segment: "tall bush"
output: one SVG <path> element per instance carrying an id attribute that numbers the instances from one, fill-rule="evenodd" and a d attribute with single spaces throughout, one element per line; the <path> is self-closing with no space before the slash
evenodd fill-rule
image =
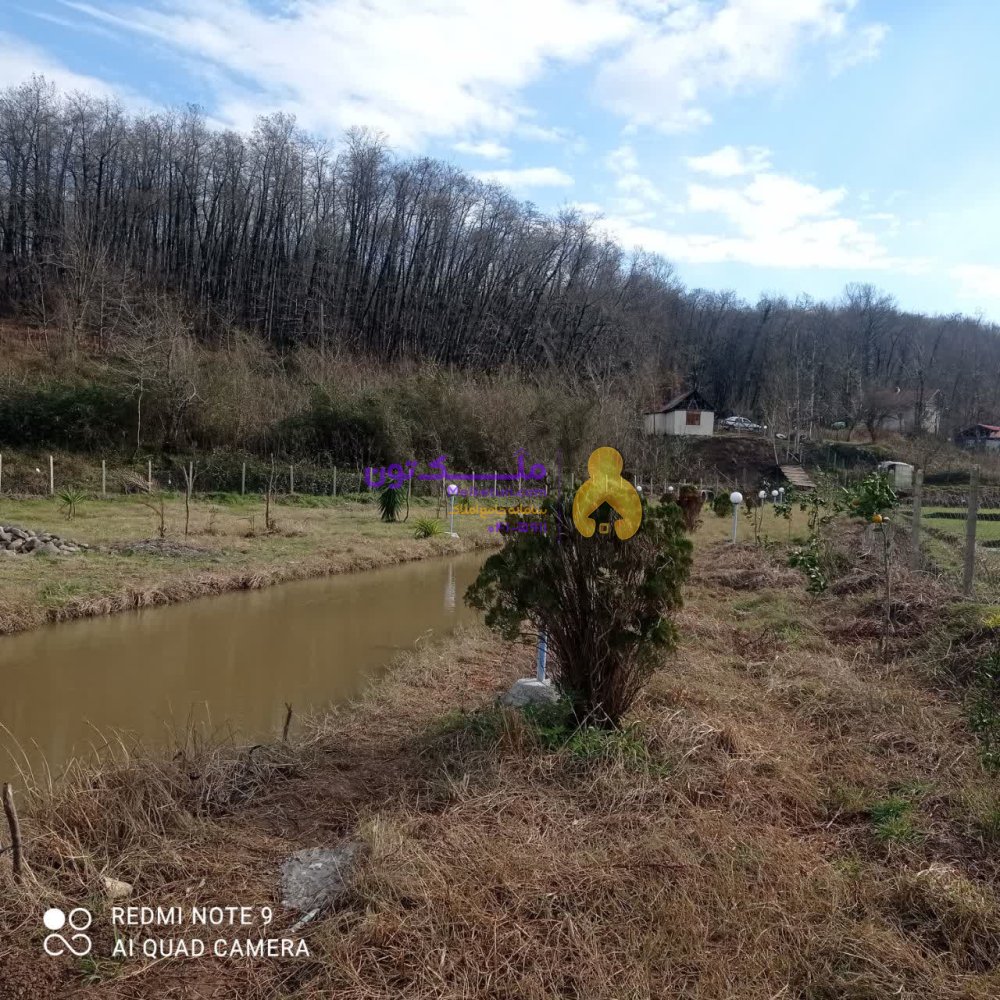
<path id="1" fill-rule="evenodd" d="M 552 676 L 559 689 L 570 701 L 577 717 L 602 725 L 617 725 L 677 639 L 673 616 L 682 604 L 681 588 L 689 573 L 692 545 L 684 536 L 682 511 L 676 504 L 650 505 L 643 501 L 642 525 L 633 537 L 620 541 L 613 529 L 584 539 L 572 520 L 572 496 L 548 496 L 542 507 L 548 531 L 509 531 L 503 550 L 488 559 L 466 595 L 466 602 L 486 613 L 486 624 L 510 641 L 544 630 L 552 656 Z M 593 516 L 600 522 L 611 524 L 618 516 L 603 506 Z"/>

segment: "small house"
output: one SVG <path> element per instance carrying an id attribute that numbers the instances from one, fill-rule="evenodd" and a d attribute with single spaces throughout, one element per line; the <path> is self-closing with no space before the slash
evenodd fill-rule
<path id="1" fill-rule="evenodd" d="M 675 398 L 662 407 L 646 413 L 644 420 L 644 432 L 649 435 L 682 435 L 711 436 L 714 431 L 714 407 L 696 390 L 692 390 Z"/>
<path id="2" fill-rule="evenodd" d="M 965 448 L 977 448 L 991 450 L 1000 450 L 1000 426 L 981 424 L 976 424 L 963 429 L 956 434 L 956 444 Z"/>

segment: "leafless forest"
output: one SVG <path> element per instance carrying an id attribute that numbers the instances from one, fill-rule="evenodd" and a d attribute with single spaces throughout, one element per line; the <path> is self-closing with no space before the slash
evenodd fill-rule
<path id="1" fill-rule="evenodd" d="M 381 367 L 418 362 L 487 376 L 502 367 L 550 384 L 562 374 L 585 394 L 627 382 L 635 409 L 684 386 L 696 385 L 722 410 L 761 415 L 773 426 L 806 428 L 841 419 L 863 425 L 866 389 L 898 385 L 940 394 L 948 426 L 1000 418 L 1000 330 L 978 318 L 908 314 L 870 283 L 850 284 L 835 303 L 767 296 L 752 305 L 727 292 L 684 288 L 667 260 L 615 243 L 595 220 L 569 209 L 547 216 L 502 188 L 482 183 L 450 164 L 425 158 L 401 159 L 380 136 L 358 131 L 333 141 L 305 135 L 281 114 L 261 118 L 251 136 L 213 129 L 198 108 L 133 115 L 112 100 L 58 92 L 43 79 L 0 92 L 0 314 L 33 329 L 58 365 L 44 371 L 47 380 L 102 380 L 131 399 L 132 436 L 141 443 L 144 399 L 155 414 L 157 438 L 170 446 L 208 432 L 190 416 L 206 398 L 206 366 L 230 364 L 234 344 L 276 360 L 299 381 L 323 383 L 327 363 Z M 21 371 L 6 376 L 6 392 L 26 381 Z"/>

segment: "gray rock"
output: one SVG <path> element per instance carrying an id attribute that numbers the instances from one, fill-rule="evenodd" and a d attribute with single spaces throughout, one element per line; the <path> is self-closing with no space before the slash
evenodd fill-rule
<path id="1" fill-rule="evenodd" d="M 21 528 L 15 526 L 11 526 L 7 529 L 15 538 L 25 540 L 28 538 L 28 534 Z"/>
<path id="2" fill-rule="evenodd" d="M 36 537 L 32 536 L 27 538 L 23 545 L 23 551 L 27 553 L 32 551 L 39 546 L 40 543 Z"/>
<path id="3" fill-rule="evenodd" d="M 62 551 L 70 554 L 75 553 L 79 551 L 79 547 L 75 545 L 71 544 L 62 544 Z"/>
<path id="4" fill-rule="evenodd" d="M 532 705 L 556 704 L 559 700 L 559 695 L 549 681 L 540 681 L 533 677 L 517 679 L 501 700 L 503 704 L 511 707 L 522 708 Z"/>
<path id="5" fill-rule="evenodd" d="M 35 550 L 36 554 L 57 555 L 61 554 L 58 546 L 49 540 L 37 546 Z"/>
<path id="6" fill-rule="evenodd" d="M 8 532 L 0 527 L 0 542 L 4 543 L 8 543 L 12 540 L 13 536 Z"/>
<path id="7" fill-rule="evenodd" d="M 0 548 L 0 557 L 9 557 L 14 558 L 17 554 L 16 552 L 6 548 Z"/>
<path id="8" fill-rule="evenodd" d="M 16 538 L 10 543 L 9 550 L 16 552 L 21 550 L 25 543 L 21 537 Z"/>
<path id="9" fill-rule="evenodd" d="M 346 841 L 334 849 L 314 848 L 297 851 L 282 864 L 281 889 L 282 905 L 306 913 L 323 910 L 332 905 L 349 887 L 357 857 L 362 846 L 359 842 Z"/>

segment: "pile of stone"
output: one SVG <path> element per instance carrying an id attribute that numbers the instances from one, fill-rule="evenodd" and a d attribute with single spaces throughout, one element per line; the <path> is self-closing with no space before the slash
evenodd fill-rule
<path id="1" fill-rule="evenodd" d="M 89 545 L 64 539 L 57 535 L 42 531 L 38 532 L 12 525 L 10 526 L 0 526 L 0 557 L 7 556 L 43 553 L 49 555 L 70 555 L 88 549 Z"/>

